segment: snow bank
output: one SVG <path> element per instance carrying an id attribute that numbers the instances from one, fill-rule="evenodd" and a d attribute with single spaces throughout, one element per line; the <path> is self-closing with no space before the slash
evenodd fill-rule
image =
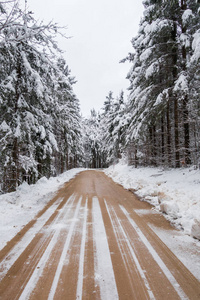
<path id="1" fill-rule="evenodd" d="M 18 188 L 16 192 L 0 195 L 0 250 L 4 247 L 8 241 L 12 239 L 26 224 L 34 218 L 37 214 L 53 197 L 57 191 L 64 183 L 68 181 L 72 178 L 78 173 L 84 169 L 73 169 L 64 173 L 57 177 L 51 177 L 49 180 L 45 177 L 41 178 L 35 185 L 29 185 L 25 182 L 20 186 Z"/>
<path id="2" fill-rule="evenodd" d="M 157 168 L 135 168 L 127 165 L 122 162 L 105 170 L 105 173 L 109 176 L 116 182 L 120 184 L 127 189 L 133 189 L 136 195 L 138 195 L 143 200 L 147 201 L 156 207 L 156 209 L 164 213 L 165 217 L 173 223 L 177 227 L 183 229 L 185 233 L 194 237 L 200 240 L 200 170 L 195 170 L 191 168 L 164 170 Z"/>

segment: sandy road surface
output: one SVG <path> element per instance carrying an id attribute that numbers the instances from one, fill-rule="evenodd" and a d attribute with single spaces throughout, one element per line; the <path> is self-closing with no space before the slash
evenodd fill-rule
<path id="1" fill-rule="evenodd" d="M 37 217 L 24 228 L 0 253 L 0 299 L 5 300 L 24 299 L 101 299 L 105 300 L 126 299 L 135 299 L 139 300 L 148 299 L 200 299 L 200 283 L 177 258 L 158 237 L 148 224 L 161 227 L 168 231 L 172 230 L 169 224 L 160 214 L 152 214 L 150 204 L 138 201 L 132 193 L 125 190 L 120 186 L 115 184 L 101 172 L 95 171 L 85 171 L 69 182 Z M 149 214 L 137 214 L 137 210 L 149 210 Z"/>

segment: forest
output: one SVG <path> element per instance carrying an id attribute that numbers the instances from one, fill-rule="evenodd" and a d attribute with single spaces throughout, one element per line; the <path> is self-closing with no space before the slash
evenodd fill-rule
<path id="1" fill-rule="evenodd" d="M 126 56 L 121 62 L 130 61 L 130 69 L 127 75 L 129 81 L 128 98 L 125 99 L 124 92 L 120 91 L 117 97 L 109 90 L 100 113 L 92 109 L 90 118 L 82 118 L 79 104 L 79 100 L 75 94 L 73 86 L 76 82 L 56 42 L 56 35 L 63 35 L 63 29 L 52 23 L 46 24 L 36 21 L 32 12 L 20 8 L 18 1 L 0 1 L 0 78 L 0 193 L 12 192 L 24 181 L 30 184 L 34 183 L 40 178 L 54 176 L 74 167 L 103 168 L 115 163 L 123 156 L 127 157 L 128 163 L 135 166 L 161 166 L 167 168 L 178 168 L 191 165 L 199 167 L 200 159 L 200 0 L 144 0 L 144 14 L 139 26 L 138 34 L 132 40 L 133 51 Z"/>

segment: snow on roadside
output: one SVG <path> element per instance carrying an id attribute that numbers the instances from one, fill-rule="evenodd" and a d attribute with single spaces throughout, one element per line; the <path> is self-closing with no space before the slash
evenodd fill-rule
<path id="1" fill-rule="evenodd" d="M 132 167 L 121 161 L 120 163 L 112 166 L 105 170 L 104 169 L 105 174 L 112 178 L 116 182 L 120 184 L 127 189 L 133 189 L 136 195 L 137 195 L 143 200 L 147 201 L 156 207 L 156 209 L 164 213 L 167 219 L 177 227 L 183 229 L 185 233 L 194 237 L 200 240 L 200 170 L 195 170 L 191 168 L 174 169 L 164 170 L 157 168 L 144 167 L 136 168 Z"/>
<path id="2" fill-rule="evenodd" d="M 66 182 L 67 182 L 84 169 L 79 168 L 70 170 L 56 177 L 52 177 L 48 179 L 46 177 L 42 177 L 35 185 L 29 185 L 25 182 L 17 188 L 16 192 L 0 195 L 0 250 L 5 246 L 7 242 L 13 238 L 26 224 L 34 218 L 37 214 L 54 196 L 58 190 Z"/>

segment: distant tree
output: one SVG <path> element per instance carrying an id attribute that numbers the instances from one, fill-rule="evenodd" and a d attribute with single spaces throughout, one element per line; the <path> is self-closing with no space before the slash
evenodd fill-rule
<path id="1" fill-rule="evenodd" d="M 98 113 L 93 109 L 91 111 L 91 116 L 88 118 L 83 119 L 83 135 L 84 155 L 85 167 L 94 168 L 100 168 L 105 167 L 104 156 L 104 152 L 102 148 L 102 142 L 103 144 L 101 133 L 100 117 Z"/>
<path id="2" fill-rule="evenodd" d="M 106 153 L 106 161 L 108 165 L 111 163 L 118 161 L 121 157 L 124 149 L 125 139 L 125 128 L 127 123 L 126 120 L 125 112 L 124 93 L 125 92 L 121 91 L 118 97 L 114 100 L 112 91 L 107 95 L 106 100 L 104 103 L 103 112 L 101 116 L 102 131 L 102 137 L 104 153 Z"/>

